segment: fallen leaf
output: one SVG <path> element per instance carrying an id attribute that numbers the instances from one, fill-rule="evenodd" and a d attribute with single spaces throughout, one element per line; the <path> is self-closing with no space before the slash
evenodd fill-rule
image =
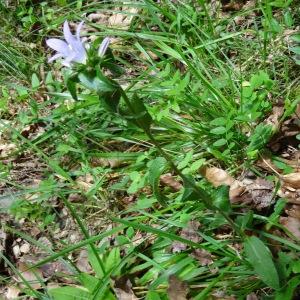
<path id="1" fill-rule="evenodd" d="M 138 299 L 135 295 L 132 290 L 132 285 L 130 281 L 130 280 L 125 277 L 122 277 L 114 281 L 114 287 L 113 289 L 116 295 L 118 300 L 138 300 Z"/>
<path id="2" fill-rule="evenodd" d="M 13 286 L 8 286 L 6 293 L 6 295 L 5 295 L 7 300 L 12 300 L 17 299 L 19 295 L 21 292 L 19 288 L 15 286 L 11 285 Z"/>
<path id="3" fill-rule="evenodd" d="M 179 181 L 175 178 L 176 177 L 171 175 L 173 174 L 168 173 L 160 176 L 160 182 L 163 186 L 167 186 L 171 188 L 172 190 L 176 192 L 181 190 L 183 186 L 180 181 Z"/>
<path id="4" fill-rule="evenodd" d="M 83 190 L 84 192 L 88 192 L 93 185 L 94 181 L 94 179 L 92 175 L 91 174 L 87 174 L 83 176 L 79 176 L 76 180 L 76 182 L 79 188 Z"/>
<path id="5" fill-rule="evenodd" d="M 217 187 L 223 185 L 225 185 L 230 186 L 234 181 L 233 177 L 232 177 L 225 171 L 219 168 L 215 167 L 210 167 L 212 168 L 206 168 L 201 172 L 204 177 L 214 186 Z"/>
<path id="6" fill-rule="evenodd" d="M 101 24 L 107 24 L 107 20 L 109 17 L 108 15 L 100 13 L 92 13 L 88 15 L 87 18 L 90 22 Z"/>
<path id="7" fill-rule="evenodd" d="M 217 299 L 224 300 L 235 300 L 236 298 L 234 296 L 226 295 L 226 292 L 223 290 L 218 290 L 212 293 L 213 298 L 211 299 L 213 300 Z"/>
<path id="8" fill-rule="evenodd" d="M 124 160 L 112 158 L 98 158 L 96 157 L 91 159 L 91 164 L 93 167 L 97 167 L 99 166 L 104 167 L 117 168 L 125 164 Z"/>
<path id="9" fill-rule="evenodd" d="M 197 231 L 199 230 L 200 224 L 198 221 L 189 221 L 186 228 L 182 229 L 180 233 L 180 237 L 181 237 L 188 240 L 193 242 L 198 243 L 203 240 L 202 239 L 202 238 Z M 172 249 L 173 253 L 181 252 L 187 249 L 187 245 L 181 242 L 177 241 L 176 241 L 172 243 Z"/>
<path id="10" fill-rule="evenodd" d="M 229 1 L 231 2 L 222 6 L 222 10 L 225 12 L 232 11 L 238 11 L 242 9 L 244 4 L 242 3 L 237 3 Z"/>
<path id="11" fill-rule="evenodd" d="M 30 250 L 30 244 L 28 243 L 24 243 L 24 244 L 20 246 L 20 252 L 23 254 L 27 254 Z"/>
<path id="12" fill-rule="evenodd" d="M 274 106 L 272 110 L 272 112 L 270 116 L 264 121 L 265 124 L 270 125 L 271 125 L 274 131 L 279 129 L 280 123 L 280 119 L 282 116 L 284 112 L 284 107 Z"/>
<path id="13" fill-rule="evenodd" d="M 167 293 L 169 297 L 169 300 L 187 300 L 188 288 L 188 284 L 178 279 L 175 275 L 171 275 L 169 278 L 169 286 L 167 290 Z"/>
<path id="14" fill-rule="evenodd" d="M 134 17 L 138 12 L 138 9 L 137 9 L 133 7 L 129 8 L 123 7 L 123 8 L 122 12 L 116 13 L 109 17 L 108 21 L 108 25 L 113 27 L 125 29 L 129 28 L 130 24 Z"/>
<path id="15" fill-rule="evenodd" d="M 252 294 L 247 295 L 246 300 L 258 300 L 258 298 L 256 294 L 254 293 L 250 293 Z"/>
<path id="16" fill-rule="evenodd" d="M 285 212 L 288 216 L 300 219 L 300 205 L 291 204 L 287 204 L 285 208 Z"/>
<path id="17" fill-rule="evenodd" d="M 212 256 L 207 250 L 203 249 L 196 249 L 191 253 L 191 257 L 192 256 L 198 260 L 201 266 L 205 266 L 209 265 L 213 263 Z"/>
<path id="18" fill-rule="evenodd" d="M 86 273 L 90 273 L 92 270 L 92 269 L 89 263 L 88 257 L 88 253 L 86 249 L 82 249 L 79 254 L 76 264 L 77 268 L 82 272 Z"/>
<path id="19" fill-rule="evenodd" d="M 30 269 L 29 270 L 30 266 L 23 262 L 19 262 L 18 265 L 18 269 L 23 278 L 30 284 L 33 289 L 39 289 L 42 287 L 41 282 L 44 279 L 41 271 L 37 269 Z M 17 282 L 20 282 L 22 287 L 25 287 L 23 283 L 21 278 L 17 276 L 16 279 Z"/>
<path id="20" fill-rule="evenodd" d="M 290 217 L 281 217 L 280 219 L 280 223 L 284 226 L 298 239 L 300 239 L 300 221 L 298 218 Z"/>
<path id="21" fill-rule="evenodd" d="M 10 144 L 4 144 L 0 145 L 0 157 L 3 158 L 8 157 L 11 153 L 17 149 L 17 148 L 16 144 L 12 143 L 8 143 Z"/>
<path id="22" fill-rule="evenodd" d="M 281 178 L 284 184 L 287 185 L 288 185 L 293 188 L 298 189 L 300 188 L 300 172 L 295 172 L 297 173 L 292 173 L 285 175 L 284 174 Z"/>

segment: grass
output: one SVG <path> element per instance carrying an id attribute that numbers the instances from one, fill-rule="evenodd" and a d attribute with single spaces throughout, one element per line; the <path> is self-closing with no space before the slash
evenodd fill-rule
<path id="1" fill-rule="evenodd" d="M 254 164 L 266 150 L 267 144 L 278 128 L 263 123 L 275 106 L 284 105 L 286 119 L 291 116 L 299 100 L 297 69 L 285 39 L 286 31 L 295 29 L 299 22 L 297 4 L 281 1 L 260 1 L 252 7 L 226 13 L 220 9 L 214 11 L 209 1 L 160 1 L 143 0 L 124 5 L 120 2 L 91 2 L 85 5 L 78 0 L 68 4 L 64 1 L 58 1 L 48 8 L 42 4 L 36 4 L 36 10 L 31 10 L 31 1 L 25 1 L 18 9 L 5 11 L 5 39 L 0 41 L 0 77 L 5 79 L 2 89 L 0 127 L 5 128 L 3 141 L 12 140 L 17 146 L 9 156 L 15 162 L 22 156 L 34 158 L 42 167 L 43 177 L 36 186 L 12 180 L 8 175 L 13 166 L 9 166 L 5 160 L 0 164 L 0 176 L 8 187 L 21 194 L 20 201 L 14 203 L 9 212 L 17 220 L 24 218 L 29 227 L 38 227 L 53 239 L 53 248 L 43 260 L 38 260 L 29 269 L 35 270 L 60 258 L 72 271 L 72 284 L 63 284 L 64 274 L 57 276 L 58 288 L 47 288 L 47 279 L 39 278 L 41 289 L 35 290 L 28 279 L 16 268 L 11 257 L 0 256 L 11 270 L 24 284 L 21 288 L 23 294 L 38 299 L 118 299 L 118 288 L 143 299 L 168 299 L 170 276 L 174 275 L 188 284 L 189 297 L 193 299 L 224 299 L 231 296 L 242 300 L 253 292 L 261 299 L 290 299 L 298 293 L 299 275 L 297 238 L 281 234 L 287 230 L 278 222 L 285 203 L 277 204 L 262 212 L 246 206 L 229 204 L 228 189 L 212 187 L 198 170 L 206 166 L 218 166 L 237 176 L 248 170 L 264 175 Z M 118 115 L 110 112 L 99 100 L 98 94 L 78 85 L 78 101 L 73 101 L 62 79 L 66 74 L 57 70 L 58 64 L 48 65 L 45 60 L 44 39 L 52 34 L 60 35 L 59 25 L 66 19 L 77 21 L 85 14 L 94 12 L 117 14 L 133 17 L 127 29 L 85 21 L 97 31 L 91 33 L 100 40 L 107 35 L 118 39 L 111 47 L 117 63 L 124 71 L 122 76 L 114 78 L 124 89 Z M 82 238 L 73 244 L 68 238 L 56 239 L 54 235 L 61 230 L 64 210 L 68 211 L 67 218 L 73 219 Z M 91 273 L 79 271 L 76 265 L 76 258 L 80 249 L 87 249 Z M 25 231 L 3 224 L 3 230 L 32 243 L 35 247 L 44 248 Z M 169 185 L 159 185 L 161 174 L 172 173 L 177 184 L 182 182 L 183 188 L 175 190 Z M 136 108 L 142 102 L 151 119 L 150 129 Z M 1 273 L 0 284 L 12 285 L 13 279 Z M 129 105 L 135 94 L 138 98 L 132 107 L 137 116 L 130 117 Z M 10 113 L 10 108 L 21 105 L 25 109 L 17 115 Z M 15 25 L 18 29 L 19 37 L 10 40 Z M 35 43 L 34 52 L 24 47 L 24 43 Z M 189 221 L 196 221 L 200 224 L 193 232 Z M 29 126 L 29 134 L 24 133 L 24 126 Z M 75 193 L 79 201 L 71 201 Z M 121 283 L 131 281 L 132 287 Z M 180 250 L 176 252 L 176 243 L 180 245 Z M 193 233 L 184 234 L 186 228 Z M 14 18 L 14 25 L 8 22 Z M 184 287 L 178 293 L 185 293 Z"/>

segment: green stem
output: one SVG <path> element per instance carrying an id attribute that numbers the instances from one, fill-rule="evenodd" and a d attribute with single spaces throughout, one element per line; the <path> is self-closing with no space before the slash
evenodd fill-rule
<path id="1" fill-rule="evenodd" d="M 191 180 L 180 171 L 174 163 L 171 158 L 163 149 L 156 140 L 148 128 L 145 127 L 143 123 L 136 120 L 139 126 L 146 134 L 155 147 L 156 147 L 161 155 L 166 159 L 170 166 L 177 175 L 181 177 L 183 181 L 193 188 L 194 192 L 196 192 L 199 197 L 204 203 L 207 208 L 211 210 L 218 211 L 227 221 L 231 226 L 236 233 L 243 239 L 245 236 L 244 232 L 239 229 L 231 218 L 223 211 L 212 204 L 213 202 L 211 196 L 203 189 L 198 186 Z M 136 113 L 127 95 L 123 89 L 119 86 L 120 91 L 123 98 L 132 114 Z"/>
<path id="2" fill-rule="evenodd" d="M 64 203 L 71 213 L 74 219 L 75 219 L 81 230 L 86 239 L 89 239 L 90 237 L 89 233 L 88 232 L 83 223 L 78 215 L 75 211 L 73 207 L 70 203 L 64 196 L 65 195 L 61 195 L 61 197 Z M 104 275 L 106 274 L 105 267 L 94 244 L 90 242 L 89 246 L 90 246 L 92 251 L 95 256 L 98 263 Z"/>

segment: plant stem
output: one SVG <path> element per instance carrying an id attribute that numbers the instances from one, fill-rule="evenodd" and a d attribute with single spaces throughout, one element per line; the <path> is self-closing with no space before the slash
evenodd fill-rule
<path id="1" fill-rule="evenodd" d="M 171 158 L 163 149 L 156 140 L 149 129 L 145 127 L 143 123 L 136 120 L 139 126 L 146 134 L 162 156 L 166 159 L 170 166 L 176 174 L 182 178 L 183 182 L 187 183 L 191 187 L 192 187 L 194 191 L 204 203 L 207 208 L 214 211 L 218 211 L 227 221 L 231 226 L 236 233 L 243 239 L 245 238 L 244 232 L 238 228 L 230 216 L 217 207 L 212 204 L 213 202 L 211 196 L 203 189 L 198 186 L 191 180 L 180 171 L 174 163 Z M 123 98 L 132 114 L 136 113 L 127 95 L 123 89 L 119 86 L 120 91 Z"/>

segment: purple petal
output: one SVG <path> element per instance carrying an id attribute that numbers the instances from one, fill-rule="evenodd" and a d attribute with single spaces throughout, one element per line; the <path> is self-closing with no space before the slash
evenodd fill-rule
<path id="1" fill-rule="evenodd" d="M 67 67 L 71 67 L 71 65 L 68 61 L 64 60 L 62 61 L 62 65 Z"/>
<path id="2" fill-rule="evenodd" d="M 58 53 L 54 55 L 48 59 L 48 63 L 49 63 L 63 56 L 62 53 Z"/>
<path id="3" fill-rule="evenodd" d="M 71 54 L 70 52 L 70 55 L 64 59 L 64 62 L 69 64 L 70 63 L 73 61 L 77 61 L 73 59 L 77 58 L 76 57 L 76 52 L 72 52 Z"/>
<path id="4" fill-rule="evenodd" d="M 80 32 L 84 23 L 84 21 L 82 21 L 82 23 L 81 21 L 77 27 L 76 32 L 76 37 L 79 42 L 80 40 Z"/>
<path id="5" fill-rule="evenodd" d="M 75 39 L 70 30 L 70 29 L 69 25 L 67 21 L 65 21 L 64 24 L 63 28 L 64 36 L 65 39 L 69 45 L 73 48 L 75 48 L 76 39 Z"/>
<path id="6" fill-rule="evenodd" d="M 72 60 L 78 62 L 78 63 L 82 63 L 85 64 L 86 60 L 86 53 L 84 52 L 77 52 L 76 55 Z"/>
<path id="7" fill-rule="evenodd" d="M 99 56 L 102 57 L 104 56 L 111 41 L 112 40 L 108 37 L 106 37 L 102 42 L 99 48 L 98 53 Z"/>
<path id="8" fill-rule="evenodd" d="M 70 50 L 67 43 L 59 39 L 53 38 L 46 40 L 46 44 L 51 48 L 58 52 L 63 54 L 64 56 L 68 56 L 70 51 Z"/>

